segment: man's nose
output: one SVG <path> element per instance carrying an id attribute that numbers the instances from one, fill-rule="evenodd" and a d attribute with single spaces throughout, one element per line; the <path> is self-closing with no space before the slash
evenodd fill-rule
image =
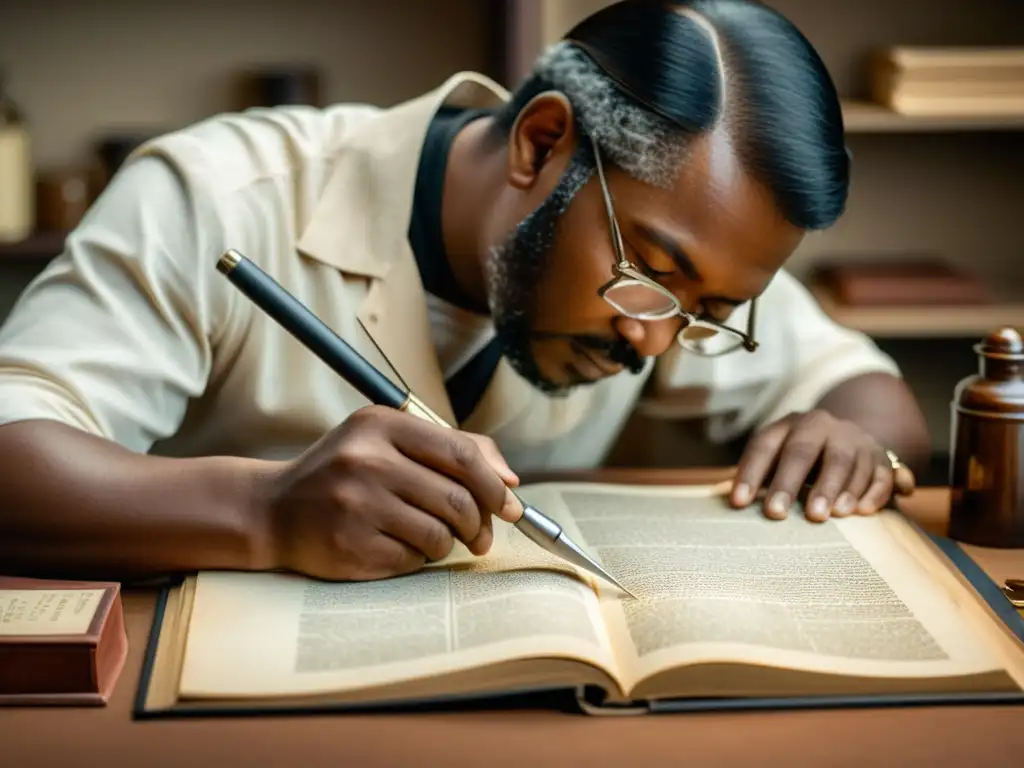
<path id="1" fill-rule="evenodd" d="M 681 318 L 677 316 L 665 320 L 651 321 L 643 321 L 622 317 L 618 318 L 616 330 L 631 344 L 641 357 L 658 357 L 666 352 L 675 341 L 677 335 L 681 328 Z"/>

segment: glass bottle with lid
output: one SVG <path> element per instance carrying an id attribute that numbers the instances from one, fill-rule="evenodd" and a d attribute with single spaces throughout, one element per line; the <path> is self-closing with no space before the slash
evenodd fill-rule
<path id="1" fill-rule="evenodd" d="M 981 546 L 1011 548 L 1024 547 L 1024 340 L 1018 329 L 1007 327 L 993 332 L 974 347 L 979 363 L 978 372 L 962 380 L 955 389 L 951 407 L 951 449 L 950 479 L 951 497 L 949 535 L 956 540 Z"/>

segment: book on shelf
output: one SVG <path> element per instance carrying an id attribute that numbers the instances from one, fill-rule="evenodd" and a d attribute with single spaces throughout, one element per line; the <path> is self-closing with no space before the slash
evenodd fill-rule
<path id="1" fill-rule="evenodd" d="M 945 306 L 968 306 L 987 305 L 993 303 L 991 290 L 979 276 L 940 257 L 927 254 L 888 254 L 875 257 L 861 255 L 823 259 L 813 269 L 809 279 L 812 285 L 827 292 L 840 305 L 855 307 L 905 307 L 938 305 Z"/>
<path id="2" fill-rule="evenodd" d="M 806 522 L 797 505 L 785 521 L 768 521 L 757 507 L 732 510 L 721 486 L 656 487 L 586 483 L 543 483 L 522 488 L 523 496 L 556 519 L 638 597 L 633 600 L 542 551 L 511 526 L 495 519 L 495 544 L 487 555 L 475 558 L 459 545 L 449 557 L 409 576 L 366 582 L 328 583 L 283 573 L 200 572 L 167 591 L 157 616 L 136 705 L 136 717 L 407 707 L 554 689 L 569 691 L 584 712 L 646 712 L 678 706 L 777 705 L 849 700 L 1022 700 L 1024 653 L 1020 638 L 935 543 L 896 510 L 817 523 Z"/>
<path id="3" fill-rule="evenodd" d="M 941 47 L 895 46 L 876 51 L 872 58 L 870 73 L 871 94 L 875 101 L 899 113 L 910 116 L 976 116 L 999 117 L 1024 116 L 1024 47 Z"/>
<path id="4" fill-rule="evenodd" d="M 0 575 L 0 705 L 106 705 L 125 664 L 128 646 L 119 584 L 110 582 L 68 581 L 6 577 Z"/>

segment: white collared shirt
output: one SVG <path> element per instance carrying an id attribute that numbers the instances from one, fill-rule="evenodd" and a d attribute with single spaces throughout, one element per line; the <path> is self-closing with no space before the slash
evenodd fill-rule
<path id="1" fill-rule="evenodd" d="M 367 402 L 245 298 L 214 269 L 222 252 L 233 247 L 254 261 L 385 372 L 389 369 L 365 334 L 371 332 L 416 392 L 443 416 L 449 413 L 441 370 L 458 362 L 436 354 L 427 325 L 429 314 L 406 238 L 419 146 L 431 116 L 441 102 L 484 107 L 508 98 L 504 90 L 482 76 L 462 72 L 428 95 L 390 109 L 345 104 L 322 110 L 294 107 L 221 115 L 154 141 L 138 150 L 68 238 L 64 251 L 26 289 L 0 330 L 0 424 L 29 419 L 56 419 L 138 451 L 178 455 L 294 456 Z M 796 279 L 781 271 L 760 300 L 757 351 L 704 360 L 673 352 L 655 372 L 659 391 L 678 392 L 673 416 L 711 417 L 712 436 L 722 440 L 795 410 L 808 409 L 832 387 L 851 376 L 878 370 L 899 375 L 895 364 L 868 339 L 831 322 Z M 502 362 L 492 384 L 463 428 L 493 436 L 516 471 L 597 466 L 636 405 L 651 367 L 639 376 L 623 374 L 559 400 L 537 393 Z M 744 321 L 742 308 L 731 321 Z"/>

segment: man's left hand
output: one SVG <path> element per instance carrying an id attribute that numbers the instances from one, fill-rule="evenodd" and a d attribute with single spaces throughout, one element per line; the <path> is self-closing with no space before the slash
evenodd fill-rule
<path id="1" fill-rule="evenodd" d="M 883 446 L 870 434 L 853 422 L 839 419 L 822 409 L 808 412 L 793 413 L 763 428 L 749 443 L 739 465 L 731 497 L 734 504 L 741 507 L 751 504 L 764 489 L 765 514 L 772 519 L 785 519 L 793 501 L 799 497 L 805 484 L 812 479 L 814 483 L 806 498 L 806 517 L 813 521 L 824 521 L 832 515 L 840 517 L 853 513 L 872 514 L 887 504 L 894 493 L 905 495 L 913 493 L 914 475 L 903 465 L 894 470 Z M 818 470 L 816 479 L 809 477 L 813 469 Z"/>

